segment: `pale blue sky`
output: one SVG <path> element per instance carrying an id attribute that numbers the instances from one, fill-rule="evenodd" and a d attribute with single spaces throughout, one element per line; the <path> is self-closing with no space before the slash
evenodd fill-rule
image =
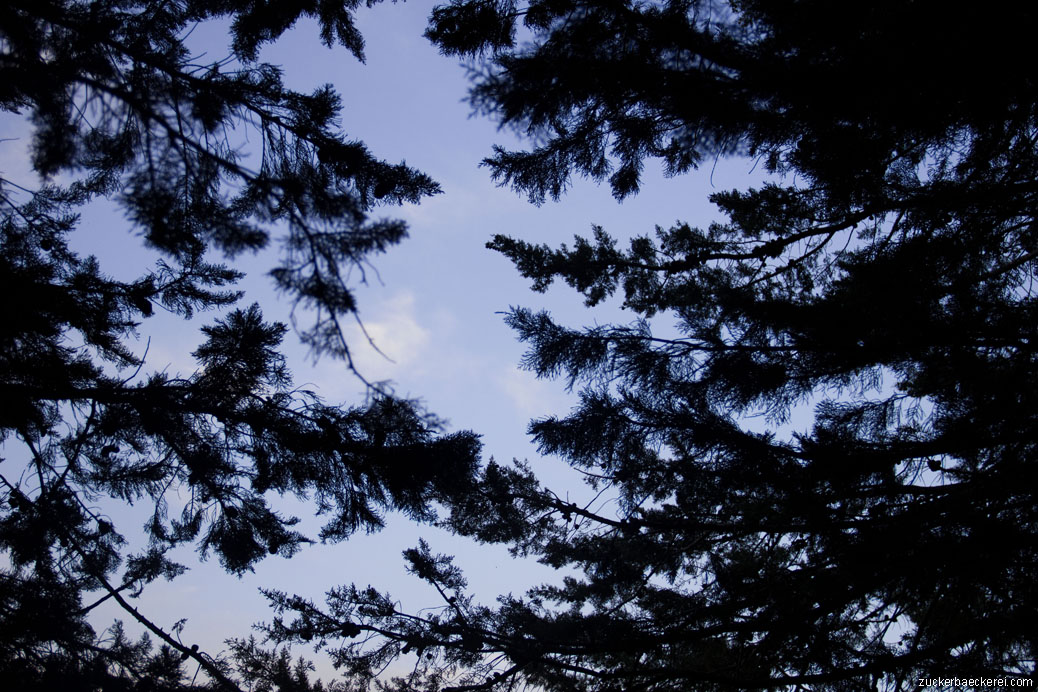
<path id="1" fill-rule="evenodd" d="M 503 233 L 554 245 L 587 233 L 594 222 L 622 239 L 682 220 L 703 225 L 715 216 L 705 197 L 713 190 L 747 186 L 760 179 L 748 161 L 725 162 L 676 179 L 663 179 L 654 163 L 648 163 L 643 192 L 619 205 L 606 188 L 579 181 L 561 202 L 534 207 L 508 189 L 496 188 L 478 164 L 496 142 L 513 146 L 516 140 L 485 119 L 472 117 L 464 98 L 468 79 L 455 60 L 442 57 L 421 37 L 431 3 L 383 4 L 358 13 L 358 24 L 367 42 L 367 64 L 358 64 L 345 50 L 322 47 L 313 25 L 301 24 L 260 55 L 262 60 L 284 66 L 287 85 L 304 92 L 330 81 L 344 98 L 343 127 L 349 137 L 363 140 L 374 154 L 393 162 L 404 160 L 438 180 L 445 193 L 420 204 L 379 212 L 408 220 L 412 237 L 373 262 L 381 279 L 359 289 L 361 315 L 368 331 L 392 362 L 369 350 L 358 332 L 355 336 L 359 367 L 368 379 L 393 379 L 398 393 L 419 397 L 455 429 L 471 429 L 484 436 L 484 458 L 526 458 L 560 494 L 575 478 L 558 459 L 539 459 L 524 431 L 531 417 L 564 412 L 572 399 L 559 383 L 541 382 L 516 368 L 523 350 L 497 313 L 513 305 L 550 309 L 566 323 L 577 325 L 633 319 L 612 307 L 589 312 L 575 293 L 559 286 L 545 295 L 533 294 L 508 261 L 483 247 L 493 233 Z M 277 557 L 262 561 L 255 573 L 240 579 L 225 574 L 215 561 L 198 566 L 190 553 L 182 558 L 193 570 L 172 583 L 152 584 L 141 600 L 141 609 L 165 627 L 186 616 L 185 640 L 216 653 L 225 637 L 247 635 L 250 624 L 271 616 L 256 588 L 263 585 L 320 599 L 326 589 L 344 583 L 372 584 L 394 594 L 409 609 L 435 605 L 434 595 L 405 574 L 400 552 L 425 536 L 437 552 L 455 553 L 476 592 L 489 603 L 498 593 L 517 592 L 552 576 L 546 568 L 514 565 L 503 548 L 479 546 L 397 519 L 381 534 L 357 537 L 341 545 L 311 547 L 290 560 Z M 118 263 L 132 273 L 145 270 L 149 257 L 128 243 L 125 225 L 108 205 L 86 210 L 76 243 L 80 249 L 98 254 L 108 272 Z M 188 329 L 174 320 L 153 319 L 143 332 L 152 336 L 147 362 L 151 368 L 190 372 L 199 327 L 213 318 L 201 314 Z M 309 384 L 330 402 L 360 403 L 362 387 L 339 362 L 327 360 L 312 365 L 293 334 L 286 341 L 297 384 Z M 262 257 L 242 259 L 239 265 L 247 271 L 245 304 L 259 300 L 268 319 L 288 320 L 288 305 L 275 297 L 263 272 L 270 262 Z M 219 26 L 201 27 L 192 37 L 215 60 L 226 54 L 226 39 Z M 13 143 L 2 152 L 5 177 L 19 167 Z M 25 133 L 17 122 L 5 119 L 3 136 Z M 105 609 L 98 617 L 125 617 L 113 609 Z"/>

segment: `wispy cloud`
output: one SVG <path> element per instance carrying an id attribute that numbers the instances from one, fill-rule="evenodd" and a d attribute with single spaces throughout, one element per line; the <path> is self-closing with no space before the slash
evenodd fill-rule
<path id="1" fill-rule="evenodd" d="M 572 405 L 573 395 L 566 392 L 557 383 L 537 379 L 533 374 L 513 366 L 509 367 L 498 375 L 497 382 L 498 387 L 506 396 L 518 413 L 526 418 L 539 417 L 565 411 Z"/>
<path id="2" fill-rule="evenodd" d="M 357 324 L 350 329 L 352 343 L 356 345 L 354 360 L 359 370 L 366 376 L 381 378 L 393 377 L 395 373 L 412 365 L 419 359 L 430 339 L 430 331 L 419 323 L 415 313 L 415 298 L 412 293 L 406 291 L 397 293 L 373 310 L 374 318 L 363 318 L 363 329 Z"/>

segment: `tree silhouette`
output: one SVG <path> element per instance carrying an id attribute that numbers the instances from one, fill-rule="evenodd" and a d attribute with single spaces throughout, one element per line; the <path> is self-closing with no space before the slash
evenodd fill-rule
<path id="1" fill-rule="evenodd" d="M 41 181 L 0 180 L 0 280 L 4 297 L 0 354 L 0 438 L 5 442 L 0 479 L 0 672 L 10 689 L 165 689 L 236 688 L 238 682 L 309 691 L 305 665 L 293 667 L 281 651 L 267 656 L 243 644 L 234 650 L 233 664 L 182 642 L 170 623 L 155 622 L 126 600 L 157 578 L 174 578 L 185 569 L 168 558 L 173 547 L 194 544 L 202 556 L 214 553 L 229 572 L 241 574 L 266 555 L 292 556 L 307 539 L 267 503 L 271 494 L 313 497 L 328 519 L 320 538 L 339 541 L 359 529 L 379 528 L 388 509 L 426 520 L 473 476 L 479 445 L 473 434 L 440 435 L 437 418 L 373 385 L 364 407 L 337 407 L 294 387 L 279 348 L 286 327 L 265 322 L 258 306 L 236 307 L 204 328 L 195 373 L 184 376 L 152 371 L 131 340 L 138 325 L 159 309 L 184 319 L 199 311 L 232 307 L 241 297 L 234 287 L 241 274 L 222 261 L 267 246 L 276 236 L 284 248 L 272 280 L 315 320 L 301 335 L 315 353 L 337 357 L 354 369 L 340 321 L 357 313 L 346 275 L 406 236 L 403 222 L 368 218 L 372 208 L 435 195 L 439 187 L 423 173 L 378 159 L 338 130 L 339 96 L 327 85 L 307 95 L 286 88 L 277 67 L 256 61 L 259 49 L 305 15 L 318 19 L 324 44 L 341 44 L 363 60 L 363 42 L 352 21 L 359 1 L 319 2 L 15 0 L 0 7 L 0 107 L 25 117 L 32 127 L 31 168 Z M 95 257 L 76 254 L 68 242 L 80 229 L 78 209 L 97 199 L 116 200 L 158 262 L 130 281 L 110 277 Z M 188 50 L 187 38 L 197 23 L 229 19 L 233 51 L 227 59 L 203 63 Z M 115 526 L 108 510 L 119 502 L 153 507 L 144 548 L 130 550 L 125 527 Z M 134 642 L 119 625 L 97 633 L 87 619 L 98 605 L 112 600 L 151 635 Z"/>
<path id="2" fill-rule="evenodd" d="M 910 689 L 921 676 L 1009 677 L 1034 675 L 1036 583 L 1036 302 L 1037 87 L 1024 55 L 1037 20 L 1033 7 L 974 8 L 952 13 L 936 2 L 631 2 L 456 0 L 434 10 L 428 34 L 446 53 L 475 59 L 472 104 L 535 143 L 528 151 L 498 150 L 485 162 L 495 178 L 538 202 L 563 195 L 573 174 L 608 183 L 618 199 L 638 192 L 644 161 L 658 158 L 669 174 L 681 174 L 714 157 L 753 156 L 777 177 L 760 188 L 711 196 L 728 221 L 700 229 L 681 222 L 621 245 L 603 228 L 556 249 L 497 235 L 488 246 L 508 256 L 538 291 L 560 278 L 593 305 L 618 295 L 632 322 L 577 330 L 558 324 L 547 313 L 515 308 L 506 319 L 528 346 L 525 367 L 580 388 L 580 402 L 567 417 L 535 420 L 529 428 L 541 449 L 586 473 L 597 501 L 572 505 L 544 487 L 523 464 L 485 466 L 478 491 L 458 498 L 448 523 L 454 530 L 571 571 L 558 582 L 479 606 L 450 560 L 422 545 L 407 555 L 414 573 L 441 591 L 441 608 L 406 615 L 385 594 L 351 588 L 334 591 L 324 606 L 275 592 L 274 640 L 319 636 L 355 676 L 411 651 L 420 654 L 414 673 L 391 689 L 546 690 Z M 806 424 L 797 409 L 815 411 Z"/>

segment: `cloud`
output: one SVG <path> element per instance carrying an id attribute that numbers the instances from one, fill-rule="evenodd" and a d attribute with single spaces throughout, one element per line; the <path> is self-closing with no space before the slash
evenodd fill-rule
<path id="1" fill-rule="evenodd" d="M 355 322 L 343 324 L 354 365 L 359 373 L 370 382 L 404 379 L 426 363 L 431 332 L 419 322 L 416 312 L 414 294 L 403 290 L 384 300 L 376 302 L 365 301 L 367 308 L 362 318 L 363 328 Z M 296 382 L 307 388 L 314 386 L 322 397 L 330 401 L 351 400 L 363 393 L 363 387 L 340 360 L 325 357 L 315 362 L 300 362 L 293 367 Z"/>
<path id="2" fill-rule="evenodd" d="M 573 403 L 574 395 L 565 391 L 559 383 L 537 379 L 535 375 L 512 365 L 500 373 L 497 379 L 498 386 L 521 416 L 528 418 L 537 417 L 565 412 Z"/>
<path id="3" fill-rule="evenodd" d="M 430 331 L 420 325 L 415 315 L 415 297 L 409 292 L 399 292 L 387 301 L 383 302 L 375 312 L 376 319 L 363 319 L 363 331 L 359 325 L 352 326 L 352 343 L 357 344 L 355 359 L 361 372 L 376 371 L 392 376 L 393 372 L 412 366 L 422 354 L 430 339 Z M 369 339 L 377 349 L 372 347 Z"/>

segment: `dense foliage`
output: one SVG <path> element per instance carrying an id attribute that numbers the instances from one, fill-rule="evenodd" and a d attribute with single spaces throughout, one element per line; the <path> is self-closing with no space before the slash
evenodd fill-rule
<path id="1" fill-rule="evenodd" d="M 530 427 L 543 452 L 567 460 L 602 494 L 590 504 L 565 503 L 521 465 L 485 467 L 479 490 L 453 506 L 451 528 L 568 570 L 569 577 L 490 607 L 476 604 L 450 561 L 422 546 L 408 555 L 414 573 L 441 590 L 442 608 L 404 615 L 385 594 L 351 588 L 334 591 L 325 607 L 283 594 L 270 594 L 281 614 L 269 629 L 277 641 L 321 638 L 353 675 L 365 676 L 392 658 L 416 652 L 415 670 L 397 689 L 545 689 L 549 690 L 910 689 L 925 675 L 1010 678 L 1034 674 L 1038 528 L 1038 373 L 1034 284 L 1038 261 L 1038 86 L 1026 58 L 1037 15 L 1026 3 L 948 9 L 937 2 L 738 1 L 456 0 L 435 10 L 428 34 L 446 53 L 474 59 L 473 105 L 529 137 L 530 151 L 498 151 L 486 162 L 496 179 L 539 201 L 563 195 L 573 174 L 607 182 L 619 199 L 637 192 L 647 159 L 678 175 L 715 156 L 756 156 L 775 182 L 712 196 L 727 220 L 702 229 L 683 223 L 620 244 L 604 229 L 557 249 L 499 236 L 489 246 L 508 256 L 539 291 L 560 278 L 592 305 L 619 295 L 632 323 L 579 329 L 558 325 L 547 313 L 515 308 L 507 319 L 530 348 L 524 364 L 536 373 L 581 387 L 580 402 L 568 417 L 535 420 Z"/>
<path id="2" fill-rule="evenodd" d="M 339 322 L 357 312 L 346 276 L 407 235 L 403 222 L 368 218 L 375 206 L 416 200 L 439 191 L 421 172 L 380 161 L 338 129 L 339 97 L 329 86 L 305 95 L 286 88 L 277 67 L 257 61 L 258 50 L 306 14 L 319 20 L 323 42 L 343 45 L 361 60 L 363 44 L 351 16 L 359 1 L 323 2 L 13 0 L 0 6 L 0 109 L 25 117 L 32 131 L 30 179 L 0 179 L 0 280 L 3 292 L 0 379 L 0 676 L 8 689 L 163 689 L 254 684 L 309 690 L 305 667 L 294 667 L 283 652 L 265 653 L 240 641 L 232 664 L 182 641 L 172 622 L 154 622 L 126 600 L 157 578 L 173 578 L 184 569 L 167 557 L 176 546 L 195 545 L 202 556 L 214 553 L 228 571 L 240 574 L 266 555 L 291 556 L 307 538 L 267 503 L 272 494 L 309 496 L 329 519 L 320 537 L 334 541 L 381 524 L 384 511 L 399 510 L 416 519 L 432 519 L 431 503 L 452 496 L 472 475 L 479 444 L 472 434 L 439 435 L 436 418 L 374 386 L 365 407 L 335 407 L 294 386 L 278 348 L 286 328 L 265 322 L 258 306 L 234 308 L 205 327 L 193 374 L 155 371 L 135 330 L 159 309 L 177 318 L 236 304 L 238 272 L 223 261 L 278 240 L 285 250 L 270 276 L 314 321 L 301 335 L 315 351 L 353 362 Z M 113 278 L 96 258 L 72 251 L 81 206 L 98 199 L 115 200 L 126 215 L 128 238 L 138 235 L 159 259 L 130 280 Z M 192 29 L 211 20 L 230 24 L 232 45 L 228 58 L 200 62 L 188 46 Z M 97 605 L 114 599 L 149 637 L 131 639 L 120 626 L 97 632 L 88 618 Z M 144 548 L 129 550 L 137 527 L 116 526 L 112 518 L 120 502 L 152 507 Z M 21 168 L 13 143 L 4 143 L 7 170 Z"/>

